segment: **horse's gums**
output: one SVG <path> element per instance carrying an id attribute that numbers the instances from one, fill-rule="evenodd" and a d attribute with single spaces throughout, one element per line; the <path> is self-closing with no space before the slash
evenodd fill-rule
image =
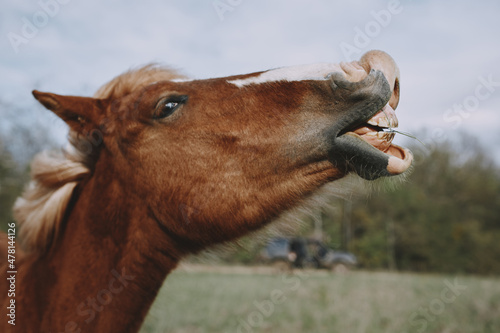
<path id="1" fill-rule="evenodd" d="M 167 275 L 185 255 L 200 251 L 209 246 L 236 239 L 263 226 L 302 203 L 322 186 L 354 172 L 368 179 L 404 172 L 412 159 L 406 150 L 393 154 L 399 148 L 388 141 L 371 145 L 359 135 L 359 127 L 377 120 L 376 113 L 388 105 L 395 109 L 399 101 L 399 72 L 392 58 L 378 50 L 364 55 L 359 63 L 302 67 L 300 76 L 292 68 L 209 80 L 176 80 L 172 72 L 150 67 L 126 73 L 101 89 L 95 98 L 58 95 L 34 91 L 34 96 L 69 125 L 76 151 L 59 157 L 40 156 L 32 167 L 33 183 L 16 205 L 15 211 L 27 251 L 23 258 L 18 258 L 16 282 L 16 326 L 0 323 L 1 332 L 136 332 Z M 93 132 L 100 137 L 87 153 L 82 150 Z M 5 280 L 0 282 L 1 292 L 8 288 Z M 7 297 L 2 305 L 5 311 L 10 301 Z"/>

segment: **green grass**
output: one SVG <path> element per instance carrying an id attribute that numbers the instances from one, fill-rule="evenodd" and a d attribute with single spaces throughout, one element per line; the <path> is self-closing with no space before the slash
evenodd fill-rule
<path id="1" fill-rule="evenodd" d="M 141 333 L 176 332 L 180 333 L 225 332 L 360 332 L 381 333 L 446 332 L 489 333 L 500 332 L 500 280 L 494 278 L 366 272 L 352 272 L 346 275 L 337 275 L 327 272 L 310 272 L 306 275 L 289 275 L 245 273 L 189 271 L 177 271 L 168 277 L 143 325 Z M 456 284 L 454 291 L 448 286 Z"/>

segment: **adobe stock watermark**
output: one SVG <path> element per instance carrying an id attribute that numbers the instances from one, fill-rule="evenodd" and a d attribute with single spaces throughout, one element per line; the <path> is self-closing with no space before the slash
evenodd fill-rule
<path id="1" fill-rule="evenodd" d="M 480 107 L 480 102 L 488 99 L 495 92 L 496 88 L 500 87 L 500 81 L 494 81 L 491 73 L 486 79 L 482 76 L 478 77 L 479 84 L 475 87 L 474 93 L 464 98 L 462 102 L 454 104 L 453 107 L 445 111 L 443 115 L 443 120 L 451 124 L 452 128 L 456 129 L 462 124 L 463 120 L 468 118 Z"/>
<path id="2" fill-rule="evenodd" d="M 353 38 L 352 44 L 345 42 L 341 42 L 339 46 L 345 59 L 351 61 L 358 58 L 361 53 L 368 47 L 375 38 L 379 36 L 383 29 L 387 27 L 391 22 L 394 15 L 397 15 L 403 12 L 403 8 L 399 0 L 392 0 L 388 2 L 386 9 L 382 9 L 378 11 L 372 10 L 369 14 L 374 18 L 366 23 L 362 29 L 357 25 L 354 29 L 355 34 Z"/>
<path id="3" fill-rule="evenodd" d="M 451 107 L 444 111 L 443 116 L 442 115 L 444 121 L 449 124 L 452 129 L 458 129 L 466 119 L 470 118 L 479 108 L 481 103 L 490 98 L 500 87 L 500 81 L 495 81 L 491 73 L 487 77 L 483 76 L 478 76 L 478 83 L 475 88 L 473 93 L 464 97 L 460 103 L 456 103 Z M 432 150 L 436 145 L 445 141 L 448 139 L 448 135 L 444 128 L 438 127 L 433 129 L 429 137 L 423 141 L 426 147 L 425 150 L 414 150 L 414 165 L 417 165 L 424 160 L 428 152 Z"/>
<path id="4" fill-rule="evenodd" d="M 234 11 L 236 7 L 237 7 L 243 3 L 243 0 L 216 0 L 212 2 L 212 5 L 218 16 L 220 20 L 220 21 L 224 21 L 226 13 Z"/>
<path id="5" fill-rule="evenodd" d="M 445 286 L 441 290 L 439 296 L 433 299 L 424 307 L 419 307 L 419 309 L 411 314 L 408 320 L 411 326 L 416 327 L 417 332 L 420 333 L 425 332 L 430 322 L 434 322 L 437 318 L 445 312 L 446 308 L 456 301 L 459 296 L 467 289 L 467 286 L 459 283 L 456 277 L 452 283 L 447 279 L 443 282 Z"/>
<path id="6" fill-rule="evenodd" d="M 255 310 L 251 312 L 244 318 L 240 318 L 238 321 L 238 325 L 236 331 L 238 333 L 254 333 L 264 325 L 266 319 L 273 315 L 276 309 L 276 306 L 284 303 L 287 298 L 287 293 L 296 292 L 300 287 L 303 281 L 310 277 L 308 274 L 302 271 L 300 271 L 293 275 L 287 274 L 282 274 L 282 281 L 285 288 L 279 289 L 273 289 L 270 293 L 269 297 L 263 300 L 256 300 L 252 303 Z"/>
<path id="7" fill-rule="evenodd" d="M 129 284 L 129 283 L 135 279 L 135 275 L 128 275 L 123 266 L 121 273 L 114 269 L 110 270 L 113 277 L 108 281 L 107 287 L 98 291 L 95 295 L 87 297 L 87 299 L 79 304 L 76 309 L 77 315 L 85 318 L 83 323 L 90 324 L 95 319 L 97 314 L 103 311 L 105 307 L 111 303 L 114 297 L 122 292 Z M 63 333 L 76 332 L 82 332 L 82 329 L 76 321 L 70 321 L 65 324 Z"/>
<path id="8" fill-rule="evenodd" d="M 178 208 L 182 216 L 183 223 L 187 226 L 191 223 L 193 216 L 200 214 L 200 210 L 198 209 L 182 203 L 178 205 Z"/>
<path id="9" fill-rule="evenodd" d="M 72 0 L 40 0 L 37 2 L 39 9 L 29 17 L 23 16 L 21 19 L 21 29 L 17 32 L 11 31 L 7 33 L 7 37 L 13 50 L 17 54 L 20 50 L 20 46 L 24 44 L 28 44 L 30 40 L 34 39 L 38 34 L 40 30 L 47 26 L 51 19 L 55 17 L 60 11 L 61 5 L 66 5 Z"/>

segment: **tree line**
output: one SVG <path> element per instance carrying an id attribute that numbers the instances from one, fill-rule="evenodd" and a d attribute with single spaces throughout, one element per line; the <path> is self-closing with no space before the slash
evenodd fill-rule
<path id="1" fill-rule="evenodd" d="M 412 173 L 404 183 L 392 190 L 378 192 L 362 202 L 353 203 L 353 234 L 352 249 L 368 268 L 385 268 L 392 267 L 402 270 L 455 273 L 500 274 L 500 200 L 500 169 L 488 152 L 474 137 L 462 133 L 460 140 L 437 144 L 418 160 Z M 413 151 L 419 151 L 419 147 L 413 147 Z"/>
<path id="2" fill-rule="evenodd" d="M 358 196 L 347 203 L 344 199 L 332 199 L 327 209 L 322 209 L 320 215 L 325 243 L 335 249 L 349 250 L 357 256 L 361 267 L 368 269 L 391 269 L 408 271 L 483 274 L 500 274 L 500 168 L 473 136 L 461 134 L 460 139 L 440 142 L 427 149 L 417 145 L 410 148 L 416 153 L 415 167 L 404 182 L 394 185 L 392 180 L 380 180 L 370 194 Z M 29 155 L 48 146 L 55 146 L 51 139 L 32 137 L 47 135 L 42 131 L 33 132 L 17 128 L 16 134 L 24 137 L 16 143 L 4 135 L 0 135 L 0 228 L 5 231 L 7 223 L 12 221 L 12 205 L 29 179 L 29 165 L 26 158 L 26 150 L 22 150 L 23 158 L 16 158 L 16 151 L 20 151 L 25 142 L 31 142 Z M 245 246 L 226 255 L 224 261 L 256 262 L 262 243 L 249 238 L 241 241 Z M 313 235 L 313 220 L 306 218 L 297 234 L 308 236 Z M 345 226 L 346 215 L 351 223 Z"/>
<path id="3" fill-rule="evenodd" d="M 413 170 L 405 179 L 382 179 L 358 190 L 358 195 L 343 199 L 334 198 L 318 213 L 322 223 L 324 243 L 335 250 L 349 251 L 356 255 L 361 269 L 474 274 L 500 274 L 500 167 L 476 138 L 466 133 L 460 133 L 454 138 L 435 143 L 430 147 L 423 147 L 420 143 L 408 145 L 415 154 Z M 232 262 L 258 263 L 260 249 L 264 246 L 263 241 L 257 244 L 250 239 L 243 239 L 244 248 L 225 255 L 224 260 Z M 295 234 L 307 237 L 317 235 L 314 226 L 318 215 L 304 218 L 302 226 Z M 425 137 L 425 133 L 421 133 L 418 137 Z"/>

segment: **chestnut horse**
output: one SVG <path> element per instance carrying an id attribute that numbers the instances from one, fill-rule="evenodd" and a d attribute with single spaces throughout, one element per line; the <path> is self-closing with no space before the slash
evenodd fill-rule
<path id="1" fill-rule="evenodd" d="M 398 126 L 394 111 L 399 101 L 399 70 L 392 58 L 382 51 L 370 51 L 357 62 L 337 64 L 321 64 L 277 69 L 244 75 L 202 80 L 189 80 L 168 69 L 149 66 L 123 74 L 101 88 L 93 98 L 58 95 L 34 91 L 35 98 L 69 125 L 71 145 L 59 154 L 45 153 L 36 156 L 32 164 L 32 182 L 13 207 L 23 249 L 17 248 L 13 266 L 2 265 L 2 272 L 15 271 L 0 281 L 3 313 L 0 328 L 4 332 L 137 332 L 165 278 L 183 257 L 218 243 L 234 240 L 269 223 L 285 212 L 301 204 L 323 186 L 353 173 L 369 180 L 402 173 L 410 167 L 412 156 L 409 151 L 391 143 L 394 135 L 389 129 Z"/>

